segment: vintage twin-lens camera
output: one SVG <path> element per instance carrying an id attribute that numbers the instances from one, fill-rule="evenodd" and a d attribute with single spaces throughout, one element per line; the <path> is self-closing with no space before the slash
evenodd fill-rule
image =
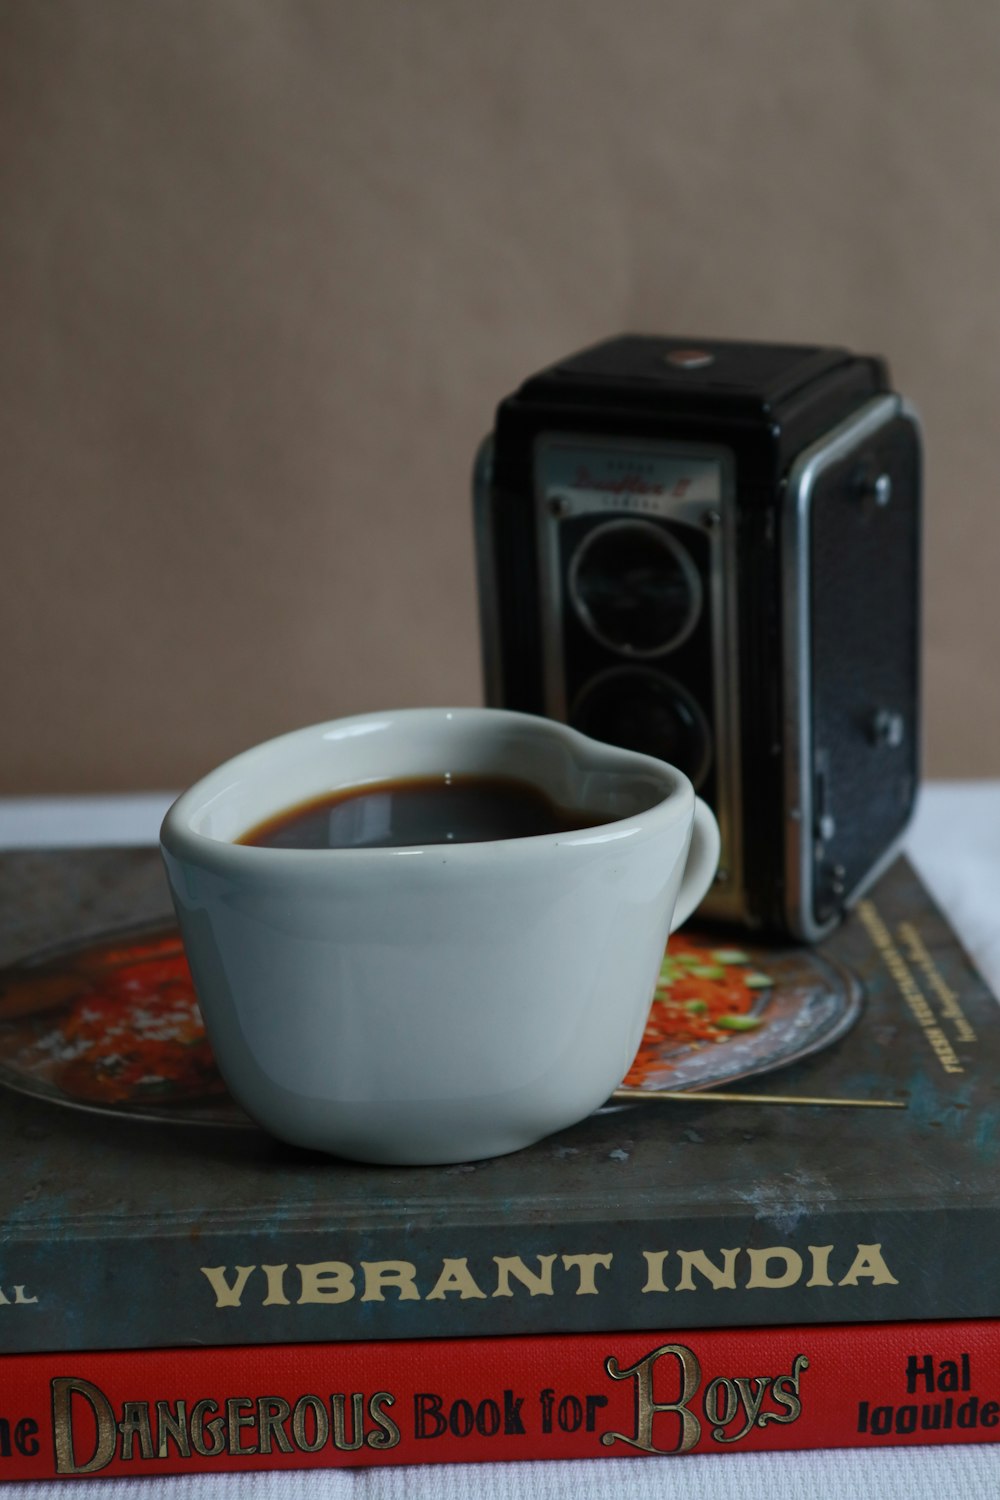
<path id="1" fill-rule="evenodd" d="M 613 339 L 546 368 L 501 403 L 476 467 L 475 514 L 487 702 L 565 720 L 593 737 L 661 757 L 683 769 L 715 811 L 722 831 L 722 864 L 705 913 L 811 941 L 822 937 L 894 853 L 914 803 L 918 773 L 920 441 L 918 419 L 892 387 L 884 361 L 840 349 L 632 336 Z"/>

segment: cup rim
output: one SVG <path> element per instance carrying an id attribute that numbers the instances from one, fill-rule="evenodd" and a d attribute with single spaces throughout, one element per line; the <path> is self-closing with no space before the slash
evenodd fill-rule
<path id="1" fill-rule="evenodd" d="M 420 850 L 448 850 L 448 859 L 472 860 L 487 853 L 494 859 L 546 845 L 582 845 L 631 837 L 679 819 L 694 808 L 694 786 L 683 772 L 664 760 L 597 740 L 560 721 L 518 711 L 479 706 L 396 708 L 343 717 L 298 727 L 244 749 L 201 776 L 176 798 L 163 817 L 159 838 L 163 849 L 177 857 L 222 863 L 229 867 L 277 870 L 279 862 L 300 870 L 322 862 L 325 868 L 335 861 L 388 860 Z M 192 822 L 207 806 L 235 788 L 240 777 L 255 774 L 264 761 L 297 742 L 317 738 L 346 738 L 420 720 L 436 722 L 527 723 L 537 732 L 577 747 L 595 762 L 595 768 L 650 773 L 663 783 L 664 795 L 647 808 L 621 819 L 612 819 L 585 828 L 511 838 L 448 844 L 398 845 L 364 848 L 302 849 L 243 844 L 197 831 Z"/>

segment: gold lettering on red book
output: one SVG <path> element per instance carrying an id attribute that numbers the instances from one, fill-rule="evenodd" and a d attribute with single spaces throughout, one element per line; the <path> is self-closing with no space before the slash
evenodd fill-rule
<path id="1" fill-rule="evenodd" d="M 205 1396 L 193 1402 L 189 1410 L 186 1400 L 123 1400 L 117 1412 L 107 1395 L 96 1385 L 79 1377 L 56 1377 L 50 1383 L 55 1471 L 57 1475 L 95 1474 L 113 1462 L 153 1460 L 168 1457 L 171 1443 L 181 1458 L 280 1453 L 315 1453 L 325 1448 L 352 1453 L 364 1447 L 380 1450 L 396 1447 L 402 1439 L 400 1429 L 386 1411 L 396 1400 L 389 1392 L 319 1395 L 305 1392 L 292 1402 L 278 1396 L 229 1396 L 220 1401 Z"/>
<path id="2" fill-rule="evenodd" d="M 51 1383 L 51 1393 L 56 1474 L 84 1474 L 96 1472 L 107 1466 L 115 1455 L 117 1427 L 114 1411 L 106 1396 L 91 1382 L 71 1377 L 56 1377 Z M 74 1395 L 87 1402 L 91 1409 L 96 1429 L 95 1443 L 92 1453 L 81 1460 L 74 1450 L 72 1416 L 72 1399 Z"/>
<path id="3" fill-rule="evenodd" d="M 634 1380 L 634 1431 L 631 1436 L 616 1432 L 603 1433 L 601 1444 L 610 1447 L 617 1441 L 650 1453 L 674 1453 L 691 1451 L 701 1436 L 701 1423 L 689 1409 L 689 1403 L 696 1393 L 701 1381 L 701 1365 L 691 1349 L 679 1344 L 668 1344 L 659 1347 L 633 1365 L 622 1369 L 614 1355 L 605 1359 L 605 1368 L 613 1380 Z M 677 1400 L 670 1402 L 656 1402 L 653 1393 L 653 1374 L 658 1362 L 667 1357 L 676 1358 L 681 1380 L 681 1389 Z M 654 1418 L 661 1413 L 674 1413 L 680 1421 L 679 1440 L 672 1448 L 662 1448 L 653 1443 Z"/>
<path id="4" fill-rule="evenodd" d="M 605 1368 L 612 1379 L 633 1381 L 633 1433 L 607 1432 L 600 1437 L 603 1446 L 611 1446 L 618 1441 L 648 1453 L 673 1454 L 689 1452 L 698 1445 L 706 1421 L 716 1443 L 737 1443 L 754 1429 L 772 1422 L 787 1424 L 796 1421 L 803 1411 L 799 1391 L 802 1372 L 810 1366 L 806 1355 L 796 1355 L 790 1373 L 751 1377 L 740 1375 L 714 1377 L 701 1394 L 702 1370 L 695 1351 L 681 1344 L 665 1344 L 624 1370 L 614 1355 L 606 1357 Z M 673 1400 L 656 1400 L 654 1383 L 660 1363 L 667 1360 L 666 1370 L 659 1377 L 672 1391 L 679 1382 L 679 1391 Z M 671 1445 L 654 1439 L 675 1438 Z M 665 1424 L 669 1417 L 674 1417 L 679 1425 Z M 702 1416 L 692 1409 L 698 1403 Z"/>

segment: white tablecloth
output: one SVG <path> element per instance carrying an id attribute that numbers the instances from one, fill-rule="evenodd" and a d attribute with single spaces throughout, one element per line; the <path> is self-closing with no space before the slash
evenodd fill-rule
<path id="1" fill-rule="evenodd" d="M 203 1500 L 402 1500 L 498 1500 L 589 1500 L 612 1495 L 618 1500 L 916 1500 L 997 1500 L 1000 1495 L 1000 1443 L 950 1446 L 752 1454 L 710 1454 L 676 1458 L 433 1466 L 298 1473 L 205 1475 L 161 1478 L 83 1481 L 86 1500 L 120 1500 L 135 1489 L 141 1500 Z M 1000 993 L 1000 781 L 984 783 L 937 783 L 926 786 L 908 842 L 909 854 L 995 992 Z M 72 844 L 154 843 L 168 795 L 106 798 L 0 799 L 0 847 L 54 847 Z M 64 1482 L 6 1485 L 3 1500 L 66 1500 Z"/>

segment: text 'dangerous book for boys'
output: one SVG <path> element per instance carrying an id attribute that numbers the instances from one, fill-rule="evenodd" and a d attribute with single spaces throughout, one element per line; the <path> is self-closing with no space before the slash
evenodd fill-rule
<path id="1" fill-rule="evenodd" d="M 12 1356 L 0 1361 L 4 1409 L 0 1419 L 0 1477 L 127 1475 L 523 1459 L 659 1456 L 798 1448 L 994 1441 L 1000 1428 L 1000 1320 L 787 1328 L 553 1335 L 425 1341 L 245 1346 Z"/>

